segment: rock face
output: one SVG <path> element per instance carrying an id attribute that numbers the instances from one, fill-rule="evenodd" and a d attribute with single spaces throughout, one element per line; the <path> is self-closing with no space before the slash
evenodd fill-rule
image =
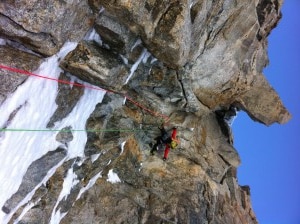
<path id="1" fill-rule="evenodd" d="M 41 182 L 46 175 L 49 170 L 53 167 L 59 162 L 64 159 L 65 155 L 66 155 L 66 151 L 63 149 L 58 148 L 58 149 L 52 152 L 47 153 L 46 155 L 35 161 L 30 165 L 26 173 L 23 178 L 23 181 L 17 193 L 12 196 L 6 203 L 2 209 L 8 212 L 12 209 L 37 185 Z"/>
<path id="2" fill-rule="evenodd" d="M 214 110 L 221 106 L 234 104 L 245 110 L 254 119 L 265 124 L 269 125 L 275 122 L 283 123 L 287 121 L 290 116 L 282 104 L 274 106 L 274 102 L 279 102 L 277 95 L 270 85 L 265 81 L 262 72 L 268 61 L 266 53 L 266 37 L 277 22 L 280 17 L 280 10 L 281 1 L 262 1 L 258 2 L 250 1 L 244 2 L 222 1 L 216 2 L 204 1 L 150 1 L 117 1 L 113 3 L 109 1 L 99 1 L 109 13 L 116 17 L 134 33 L 142 38 L 146 48 L 157 58 L 170 68 L 184 68 L 183 76 L 192 83 L 188 84 L 201 103 Z M 264 98 L 260 97 L 263 91 Z M 247 100 L 249 95 L 252 100 Z M 95 7 L 100 4 L 94 3 Z"/>
<path id="3" fill-rule="evenodd" d="M 36 0 L 30 1 L 13 1 L 5 0 L 0 2 L 0 36 L 21 43 L 28 48 L 43 55 L 49 56 L 55 54 L 62 46 L 65 41 L 70 40 L 78 41 L 83 38 L 83 36 L 93 23 L 93 15 L 86 1 L 74 0 L 76 1 L 40 1 Z"/>
<path id="4" fill-rule="evenodd" d="M 105 86 L 107 88 L 111 87 L 119 89 L 121 88 L 126 79 L 125 75 L 127 75 L 128 71 L 125 66 L 119 63 L 121 59 L 120 57 L 118 61 L 118 55 L 114 54 L 107 50 L 98 46 L 94 43 L 89 43 L 84 41 L 79 43 L 75 51 L 70 53 L 62 62 L 61 65 L 64 69 L 72 73 L 77 73 L 80 78 L 86 81 L 97 84 L 101 86 Z"/>
<path id="5" fill-rule="evenodd" d="M 68 158 L 65 151 L 61 149 L 34 162 L 26 174 L 18 192 L 2 208 L 2 212 L 9 213 L 25 194 L 31 191 L 37 183 L 29 180 L 36 177 L 36 167 L 42 165 L 47 157 L 55 156 L 49 162 L 65 160 L 48 181 L 46 185 L 40 185 L 29 203 L 35 204 L 23 215 L 26 205 L 19 208 L 12 217 L 10 222 L 16 221 L 21 213 L 21 223 L 48 223 L 57 214 L 63 214 L 61 223 L 246 223 L 257 223 L 250 201 L 250 187 L 238 185 L 236 172 L 241 160 L 233 144 L 233 138 L 228 120 L 233 116 L 232 108 L 246 111 L 252 119 L 267 125 L 287 122 L 290 116 L 277 94 L 261 73 L 268 62 L 267 52 L 267 37 L 280 18 L 281 0 L 251 0 L 239 1 L 219 0 L 215 1 L 205 0 L 161 0 L 123 1 L 91 0 L 86 1 L 52 1 L 46 4 L 36 1 L 0 2 L 0 24 L 0 36 L 17 42 L 42 55 L 54 55 L 66 40 L 79 40 L 77 48 L 61 59 L 60 66 L 66 72 L 59 78 L 69 81 L 70 74 L 108 91 L 102 102 L 97 105 L 87 122 L 86 129 L 99 131 L 88 133 L 83 158 Z M 83 94 L 83 89 L 61 85 L 56 101 L 58 107 L 48 123 L 49 128 L 69 114 Z M 167 161 L 162 160 L 164 150 L 160 150 L 152 157 L 150 150 L 160 132 L 158 128 L 163 122 L 169 133 L 173 126 L 177 127 L 180 144 L 176 150 L 172 150 Z M 0 54 L 21 59 L 15 66 L 11 60 L 1 59 L 1 63 L 32 71 L 39 64 L 31 65 L 31 60 L 39 61 L 39 57 L 29 53 L 20 52 L 16 56 L 9 46 L 0 46 Z M 73 140 L 72 127 L 67 127 L 56 135 L 56 140 L 66 146 Z M 62 198 L 60 194 L 71 172 L 75 176 L 69 194 Z M 0 86 L 3 99 L 25 80 L 5 81 L 5 83 L 16 82 L 13 88 L 7 89 L 3 82 Z M 100 35 L 102 41 L 83 38 L 90 26 Z M 42 170 L 37 175 L 38 182 L 46 172 Z M 115 174 L 119 178 L 111 179 Z"/>
<path id="6" fill-rule="evenodd" d="M 28 71 L 32 72 L 36 69 L 37 69 L 39 65 L 41 62 L 41 58 L 39 57 L 11 47 L 7 46 L 0 46 L 0 50 L 1 64 L 4 65 L 14 68 L 22 69 Z M 21 84 L 26 80 L 28 76 L 24 75 L 15 75 L 18 73 L 13 73 L 5 71 L 1 71 L 1 80 L 2 80 L 0 84 L 0 105 L 6 99 L 7 95 L 15 91 L 17 87 Z M 14 59 L 18 58 L 18 60 Z"/>

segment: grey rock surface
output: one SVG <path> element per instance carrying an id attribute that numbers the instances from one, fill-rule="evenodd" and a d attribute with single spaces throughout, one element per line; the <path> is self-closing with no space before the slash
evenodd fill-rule
<path id="1" fill-rule="evenodd" d="M 59 162 L 66 156 L 66 150 L 59 148 L 54 151 L 51 151 L 39 159 L 33 162 L 29 167 L 26 173 L 23 178 L 23 181 L 17 192 L 5 203 L 4 207 L 2 207 L 2 211 L 9 213 L 11 209 L 12 209 L 29 193 L 35 188 L 37 184 L 41 183 L 41 182 L 44 178 L 50 169 L 56 165 Z"/>
<path id="2" fill-rule="evenodd" d="M 15 68 L 32 72 L 37 69 L 40 64 L 43 60 L 41 58 L 35 55 L 13 48 L 9 46 L 0 46 L 0 51 L 1 65 L 6 67 Z M 29 76 L 15 72 L 11 72 L 7 70 L 1 69 L 0 95 L 0 103 L 1 105 L 8 95 L 13 93 L 19 85 L 23 83 Z"/>
<path id="3" fill-rule="evenodd" d="M 83 38 L 88 29 L 92 26 L 94 18 L 92 11 L 86 1 L 77 0 L 73 1 L 40 1 L 36 0 L 26 1 L 9 1 L 5 0 L 0 2 L 0 36 L 21 43 L 28 48 L 43 55 L 49 56 L 58 52 L 58 51 L 67 40 L 72 41 L 77 41 Z"/>
<path id="4" fill-rule="evenodd" d="M 50 119 L 50 120 L 47 125 L 48 128 L 52 128 L 56 122 L 61 120 L 69 114 L 75 106 L 80 98 L 83 94 L 84 90 L 81 86 L 75 86 L 80 83 L 75 82 L 75 85 L 71 86 L 72 85 L 68 85 L 61 83 L 58 84 L 58 94 L 56 98 L 56 103 L 58 106 L 56 110 Z M 59 79 L 65 81 L 65 82 L 69 82 L 71 81 L 69 77 L 63 73 L 62 73 L 59 78 Z"/>
<path id="5" fill-rule="evenodd" d="M 98 85 L 112 88 L 113 89 L 120 89 L 125 82 L 128 74 L 128 70 L 124 64 L 122 63 L 122 59 L 117 57 L 119 56 L 104 48 L 103 48 L 92 42 L 83 41 L 79 43 L 76 49 L 67 55 L 61 63 L 61 67 L 70 73 L 75 74 L 80 78 L 85 81 Z"/>

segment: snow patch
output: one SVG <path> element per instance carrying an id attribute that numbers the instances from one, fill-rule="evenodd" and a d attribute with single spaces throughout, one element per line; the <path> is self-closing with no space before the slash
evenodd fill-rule
<path id="1" fill-rule="evenodd" d="M 53 209 L 51 216 L 50 223 L 56 224 L 57 223 L 63 218 L 66 213 L 61 214 L 60 212 L 60 208 L 57 212 L 56 209 L 60 201 L 64 199 L 65 200 L 70 193 L 72 188 L 78 183 L 79 183 L 79 179 L 78 181 L 77 176 L 73 171 L 73 167 L 71 167 L 68 171 L 63 183 L 63 186 L 61 192 Z"/>
<path id="2" fill-rule="evenodd" d="M 151 55 L 151 53 L 147 51 L 146 51 L 144 56 L 142 60 L 143 63 L 146 63 L 148 59 Z"/>
<path id="3" fill-rule="evenodd" d="M 133 46 L 131 48 L 131 52 L 132 52 L 134 48 L 142 43 L 141 39 L 137 39 L 137 40 Z"/>
<path id="4" fill-rule="evenodd" d="M 105 11 L 105 9 L 102 5 L 99 11 L 99 15 L 100 14 Z"/>
<path id="5" fill-rule="evenodd" d="M 140 163 L 139 173 L 141 171 L 143 163 Z"/>
<path id="6" fill-rule="evenodd" d="M 68 213 L 67 212 L 63 213 L 60 212 L 60 207 L 59 209 L 55 214 L 52 218 L 51 216 L 50 224 L 59 224 L 62 218 L 63 220 L 64 216 Z"/>
<path id="7" fill-rule="evenodd" d="M 1 38 L 0 39 L 0 45 L 6 45 L 6 40 Z"/>
<path id="8" fill-rule="evenodd" d="M 109 160 L 109 163 L 108 161 L 107 166 L 111 163 L 111 160 Z"/>
<path id="9" fill-rule="evenodd" d="M 29 210 L 37 204 L 41 199 L 38 199 L 37 201 L 33 203 L 33 202 L 28 203 L 23 210 L 19 217 L 15 220 L 13 224 L 18 224 L 19 222 Z"/>
<path id="10" fill-rule="evenodd" d="M 93 112 L 97 104 L 101 102 L 106 92 L 100 90 L 88 89 L 86 88 L 83 95 L 77 103 L 70 114 L 60 122 L 56 123 L 54 129 L 61 129 L 65 127 L 70 126 L 76 130 L 84 130 L 86 127 L 86 122 L 91 113 Z M 87 132 L 73 132 L 73 140 L 69 143 L 68 152 L 68 157 L 69 159 L 77 157 L 84 157 L 84 148 L 87 141 Z"/>
<path id="11" fill-rule="evenodd" d="M 93 164 L 97 159 L 98 159 L 101 154 L 102 153 L 97 153 L 99 154 L 95 154 L 91 155 L 91 160 Z"/>
<path id="12" fill-rule="evenodd" d="M 97 179 L 102 177 L 101 173 L 103 172 L 101 171 L 97 174 L 92 178 L 91 178 L 89 182 L 85 187 L 81 188 L 79 193 L 76 199 L 77 201 L 81 196 L 81 195 L 93 186 L 97 180 Z"/>
<path id="13" fill-rule="evenodd" d="M 2 167 L 0 171 L 0 182 L 1 188 L 6 190 L 0 190 L 0 207 L 17 191 L 22 181 L 23 177 L 31 163 L 41 157 L 49 151 L 54 150 L 59 147 L 60 143 L 55 140 L 56 133 L 52 132 L 5 132 L 0 141 L 0 150 L 2 155 L 6 155 L 0 157 L 0 163 Z M 0 107 L 1 114 L 0 119 L 0 127 L 5 127 L 11 114 L 18 108 L 20 108 L 8 125 L 7 128 L 18 129 L 45 129 L 49 120 L 57 107 L 55 100 L 57 93 L 58 83 L 44 79 L 33 77 L 29 77 L 24 84 L 18 87 L 16 91 L 6 99 Z M 64 45 L 59 53 L 51 57 L 46 59 L 35 73 L 47 76 L 51 78 L 57 78 L 62 70 L 58 66 L 58 60 L 76 47 L 77 43 L 73 43 L 69 42 Z"/>
<path id="14" fill-rule="evenodd" d="M 124 96 L 123 105 L 125 105 L 127 98 L 125 97 Z"/>
<path id="15" fill-rule="evenodd" d="M 156 58 L 152 56 L 153 57 L 150 63 L 151 64 L 152 64 L 157 61 L 157 58 Z"/>
<path id="16" fill-rule="evenodd" d="M 146 53 L 148 52 L 146 48 L 144 48 L 140 56 L 137 60 L 132 66 L 130 70 L 130 73 L 125 82 L 126 85 L 136 70 L 138 66 L 142 61 L 145 57 L 149 57 L 150 56 Z"/>
<path id="17" fill-rule="evenodd" d="M 128 65 L 128 60 L 125 56 L 124 57 L 121 53 L 120 56 L 122 59 L 124 64 L 127 65 Z"/>
<path id="18" fill-rule="evenodd" d="M 84 38 L 85 40 L 94 41 L 100 45 L 101 47 L 102 45 L 102 41 L 100 36 L 93 27 L 86 35 Z"/>
<path id="19" fill-rule="evenodd" d="M 63 188 L 59 196 L 58 201 L 61 201 L 63 199 L 65 200 L 70 193 L 72 188 L 78 183 L 79 183 L 79 179 L 78 181 L 77 176 L 74 172 L 73 167 L 68 170 L 67 175 L 64 180 L 63 184 Z"/>
<path id="20" fill-rule="evenodd" d="M 108 173 L 108 177 L 107 181 L 112 183 L 116 183 L 121 182 L 120 178 L 118 176 L 115 172 L 114 173 L 112 168 L 111 171 L 110 169 Z"/>

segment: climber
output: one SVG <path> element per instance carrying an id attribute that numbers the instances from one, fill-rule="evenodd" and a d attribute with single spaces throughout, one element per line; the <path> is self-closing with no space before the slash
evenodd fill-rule
<path id="1" fill-rule="evenodd" d="M 176 138 L 177 130 L 175 127 L 173 127 L 171 136 L 170 137 L 163 126 L 160 128 L 159 126 L 159 128 L 161 132 L 161 136 L 157 137 L 156 140 L 157 141 L 152 148 L 150 152 L 152 156 L 153 154 L 154 156 L 154 151 L 157 151 L 160 146 L 165 144 L 165 148 L 163 160 L 165 161 L 167 159 L 170 148 L 174 149 L 178 146 L 179 140 Z"/>

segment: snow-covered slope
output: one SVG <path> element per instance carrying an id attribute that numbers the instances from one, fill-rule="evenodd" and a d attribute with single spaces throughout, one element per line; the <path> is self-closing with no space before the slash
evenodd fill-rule
<path id="1" fill-rule="evenodd" d="M 30 200 L 36 189 L 47 181 L 63 161 L 76 157 L 82 157 L 84 160 L 84 149 L 87 139 L 86 132 L 82 131 L 73 132 L 73 139 L 68 145 L 64 145 L 56 140 L 57 131 L 47 131 L 47 125 L 50 119 L 57 107 L 55 100 L 58 92 L 58 82 L 36 77 L 29 77 L 0 107 L 1 114 L 0 121 L 0 126 L 9 129 L 17 129 L 20 131 L 11 131 L 1 132 L 0 141 L 0 150 L 1 154 L 0 161 L 2 165 L 0 171 L 0 207 L 2 208 L 7 200 L 17 191 L 28 168 L 34 161 L 40 158 L 48 152 L 61 147 L 67 149 L 67 154 L 57 166 L 54 166 L 37 186 L 7 215 L 1 209 L 0 214 L 0 223 L 6 223 L 16 210 L 25 203 Z M 96 104 L 102 101 L 103 97 L 106 92 L 98 90 L 85 89 L 83 95 L 77 103 L 70 114 L 62 120 L 56 123 L 52 129 L 56 130 L 60 130 L 66 127 L 70 127 L 75 130 L 85 130 L 86 122 L 88 118 L 94 109 Z M 59 67 L 59 60 L 76 47 L 77 43 L 68 42 L 62 48 L 59 53 L 46 59 L 35 73 L 46 76 L 50 78 L 57 79 L 62 71 Z M 66 177 L 66 188 L 70 188 L 69 181 Z M 15 112 L 14 118 L 9 117 Z"/>

